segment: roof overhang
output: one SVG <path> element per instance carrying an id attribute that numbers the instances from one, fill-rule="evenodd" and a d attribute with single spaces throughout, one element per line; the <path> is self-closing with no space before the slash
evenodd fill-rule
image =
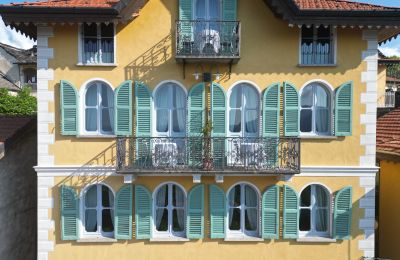
<path id="1" fill-rule="evenodd" d="M 394 152 L 390 152 L 381 150 L 377 150 L 376 155 L 378 160 L 383 160 L 396 162 L 400 162 L 400 154 Z"/>

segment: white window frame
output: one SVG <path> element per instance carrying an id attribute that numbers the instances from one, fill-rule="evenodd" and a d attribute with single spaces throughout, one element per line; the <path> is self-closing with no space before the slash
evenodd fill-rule
<path id="1" fill-rule="evenodd" d="M 115 215 L 115 199 L 116 201 L 115 193 L 112 188 L 108 185 L 104 183 L 95 183 L 86 186 L 82 191 L 79 199 L 80 203 L 80 217 L 79 221 L 80 227 L 80 238 L 114 238 L 115 230 L 115 222 L 114 225 L 114 232 L 102 232 L 102 209 L 110 209 L 114 211 L 114 217 Z M 85 214 L 86 208 L 85 203 L 85 199 L 87 191 L 95 185 L 97 189 L 97 203 L 96 207 L 97 215 L 97 232 L 87 232 L 85 228 Z M 112 192 L 114 198 L 113 207 L 103 207 L 101 197 L 102 196 L 101 189 L 102 185 L 106 187 Z"/>
<path id="2" fill-rule="evenodd" d="M 332 233 L 332 223 L 333 225 L 332 211 L 333 199 L 331 190 L 326 186 L 324 184 L 315 182 L 316 183 L 310 183 L 303 187 L 303 188 L 299 194 L 299 237 L 303 238 L 306 237 L 311 237 L 330 238 Z M 327 231 L 325 232 L 315 231 L 315 220 L 316 210 L 321 208 L 327 209 Z M 320 207 L 316 206 L 315 191 L 315 186 L 321 186 L 325 190 L 327 197 L 327 207 Z M 300 231 L 300 221 L 301 209 L 310 209 L 310 231 Z M 311 194 L 310 206 L 301 206 L 301 198 L 302 192 L 309 186 L 311 186 L 310 196 Z"/>
<path id="3" fill-rule="evenodd" d="M 79 126 L 80 137 L 97 137 L 101 136 L 106 137 L 114 137 L 114 132 L 106 132 L 101 130 L 102 121 L 101 112 L 98 111 L 100 105 L 101 99 L 101 95 L 99 95 L 99 87 L 97 84 L 97 93 L 98 97 L 97 110 L 97 125 L 99 128 L 95 131 L 86 131 L 86 94 L 89 87 L 94 83 L 99 84 L 105 84 L 111 90 L 113 94 L 113 98 L 115 99 L 115 94 L 114 87 L 107 81 L 103 79 L 99 78 L 94 78 L 85 82 L 81 87 L 79 92 L 80 96 L 79 115 L 80 113 L 80 128 Z M 114 111 L 115 116 L 115 103 L 113 107 Z M 114 123 L 116 119 L 114 115 Z"/>
<path id="4" fill-rule="evenodd" d="M 258 188 L 254 185 L 250 183 L 246 182 L 239 182 L 231 186 L 226 194 L 226 235 L 228 239 L 237 239 L 256 238 L 260 238 L 261 209 L 260 211 L 261 204 L 260 200 L 261 196 Z M 249 186 L 256 192 L 257 196 L 257 203 L 256 207 L 257 211 L 257 227 L 255 231 L 249 231 L 245 230 L 245 209 L 249 208 L 253 208 L 255 207 L 245 207 L 245 186 Z M 240 230 L 230 230 L 229 225 L 230 213 L 229 208 L 240 208 L 241 217 Z M 240 185 L 241 191 L 241 196 L 240 201 L 241 203 L 239 207 L 231 207 L 229 204 L 229 193 L 238 185 Z"/>
<path id="5" fill-rule="evenodd" d="M 84 55 L 83 54 L 84 49 L 83 40 L 84 39 L 83 34 L 84 30 L 83 28 L 84 24 L 82 24 L 78 25 L 78 61 L 77 65 L 80 66 L 116 66 L 117 64 L 116 59 L 117 55 L 116 54 L 117 50 L 116 45 L 116 23 L 113 23 L 113 30 L 114 28 L 113 37 L 113 51 L 114 49 L 113 58 L 114 62 L 112 63 L 101 63 L 103 62 L 95 63 L 87 63 L 87 62 L 83 60 Z M 97 23 L 97 40 L 101 39 L 101 29 L 101 23 Z"/>
<path id="6" fill-rule="evenodd" d="M 183 186 L 175 182 L 167 182 L 161 184 L 157 187 L 153 193 L 153 203 L 152 207 L 153 213 L 153 219 L 152 223 L 153 227 L 153 233 L 152 231 L 153 238 L 170 239 L 182 238 L 186 238 L 186 229 L 187 207 L 187 195 L 186 191 Z M 168 213 L 168 231 L 158 231 L 156 227 L 156 212 L 157 208 L 156 201 L 158 192 L 164 185 L 168 185 L 168 203 L 167 207 Z M 184 216 L 183 231 L 179 232 L 172 231 L 173 209 L 178 208 L 184 210 Z M 172 186 L 175 185 L 183 191 L 184 197 L 184 202 L 183 207 L 176 207 L 172 206 L 172 190 L 173 192 Z"/>
<path id="7" fill-rule="evenodd" d="M 298 61 L 299 66 L 306 66 L 304 67 L 311 66 L 336 66 L 337 64 L 337 28 L 331 26 L 331 33 L 333 38 L 332 41 L 333 47 L 332 45 L 333 57 L 332 56 L 333 63 L 319 64 L 304 64 L 302 61 L 302 27 L 299 28 L 299 44 L 298 48 L 299 52 Z"/>
<path id="8" fill-rule="evenodd" d="M 319 80 L 312 80 L 305 83 L 302 87 L 299 93 L 299 116 L 300 124 L 299 129 L 300 137 L 326 136 L 334 136 L 334 109 L 335 93 L 333 87 L 326 81 L 318 79 Z M 328 119 L 329 124 L 328 129 L 330 131 L 323 133 L 316 132 L 315 125 L 316 127 L 315 117 L 314 102 L 311 110 L 312 112 L 312 132 L 301 132 L 301 121 L 302 101 L 302 97 L 303 91 L 306 87 L 311 85 L 316 86 L 318 85 L 323 88 L 329 96 L 328 99 L 329 104 L 328 105 L 329 112 L 328 113 L 329 118 Z M 313 103 L 314 101 L 314 89 L 313 91 Z"/>

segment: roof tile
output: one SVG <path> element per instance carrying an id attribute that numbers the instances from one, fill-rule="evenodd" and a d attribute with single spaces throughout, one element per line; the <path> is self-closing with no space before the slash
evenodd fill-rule
<path id="1" fill-rule="evenodd" d="M 119 2 L 119 0 L 49 0 L 45 1 L 27 2 L 12 3 L 9 5 L 14 6 L 39 7 L 54 7 L 65 8 L 72 7 L 103 8 L 112 8 L 115 4 Z"/>
<path id="2" fill-rule="evenodd" d="M 400 108 L 397 108 L 377 119 L 377 150 L 386 152 L 390 152 L 400 154 Z"/>
<path id="3" fill-rule="evenodd" d="M 392 10 L 397 8 L 393 8 L 376 5 L 363 3 L 360 3 L 347 0 L 293 0 L 296 5 L 302 10 L 332 10 L 341 11 L 339 10 L 348 11 L 366 11 L 387 10 Z"/>

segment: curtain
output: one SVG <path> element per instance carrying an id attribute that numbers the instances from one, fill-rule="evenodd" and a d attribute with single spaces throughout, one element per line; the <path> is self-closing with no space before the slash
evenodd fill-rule
<path id="1" fill-rule="evenodd" d="M 257 198 L 257 194 L 252 187 L 251 187 L 247 185 L 245 187 L 245 207 L 247 208 L 245 213 L 248 221 L 246 229 L 251 230 L 256 230 L 257 228 L 258 217 L 257 216 L 257 204 L 258 200 Z"/>
<path id="2" fill-rule="evenodd" d="M 104 63 L 113 63 L 114 55 L 114 46 L 113 39 L 103 39 L 105 38 L 101 39 L 101 62 Z"/>
<path id="3" fill-rule="evenodd" d="M 157 91 L 155 99 L 156 109 L 156 126 L 157 132 L 168 132 L 169 112 L 168 112 L 171 107 L 172 103 L 172 98 L 168 85 L 162 85 Z"/>
<path id="4" fill-rule="evenodd" d="M 110 189 L 107 188 L 108 192 L 108 196 L 109 204 L 110 208 L 111 218 L 113 228 L 114 230 L 114 196 Z"/>
<path id="5" fill-rule="evenodd" d="M 97 205 L 97 186 L 93 184 L 87 191 L 85 195 L 85 208 L 90 208 L 85 210 L 85 227 L 86 231 L 91 232 L 95 232 L 97 229 L 97 211 L 95 208 Z"/>
<path id="6" fill-rule="evenodd" d="M 97 104 L 97 86 L 98 85 L 94 84 L 87 89 L 85 98 L 87 107 L 85 113 L 86 111 L 85 120 L 86 130 L 89 131 L 96 131 L 97 129 L 97 117 L 98 113 Z"/>
<path id="7" fill-rule="evenodd" d="M 315 115 L 316 131 L 322 133 L 330 132 L 329 131 L 329 109 L 328 105 L 329 105 L 328 95 L 324 88 L 320 86 L 315 86 L 315 92 L 316 106 Z"/>
<path id="8" fill-rule="evenodd" d="M 242 98 L 242 90 L 240 86 L 235 86 L 230 96 L 230 107 L 231 109 L 229 115 L 229 131 L 231 132 L 235 132 L 237 133 L 241 131 L 241 118 Z"/>
<path id="9" fill-rule="evenodd" d="M 97 39 L 85 38 L 84 41 L 84 61 L 87 63 L 98 63 L 98 59 L 97 54 L 98 50 L 97 43 Z"/>
<path id="10" fill-rule="evenodd" d="M 156 198 L 156 208 L 159 207 L 166 207 L 168 203 L 168 185 L 164 185 L 158 190 Z M 157 230 L 160 230 L 160 226 L 162 218 L 163 218 L 164 210 L 165 209 L 157 209 L 156 212 L 156 226 Z"/>
<path id="11" fill-rule="evenodd" d="M 114 115 L 113 111 L 114 103 L 114 93 L 107 85 L 103 84 L 101 84 L 102 108 L 102 130 L 108 132 L 113 132 L 114 128 Z"/>
<path id="12" fill-rule="evenodd" d="M 173 121 L 174 127 L 173 126 L 174 132 L 178 132 L 182 133 L 185 132 L 186 122 L 186 95 L 184 91 L 178 86 L 174 85 L 173 87 L 174 91 L 174 102 L 175 100 L 174 108 L 176 108 L 176 114 L 172 117 L 176 118 L 176 123 L 175 120 Z"/>
<path id="13" fill-rule="evenodd" d="M 259 117 L 258 104 L 259 103 L 258 99 L 258 95 L 255 90 L 251 87 L 247 85 L 243 85 L 243 94 L 245 102 L 245 128 L 247 133 L 257 133 L 258 127 L 258 121 Z"/>
<path id="14" fill-rule="evenodd" d="M 173 206 L 182 207 L 184 206 L 184 194 L 182 190 L 178 187 L 175 185 L 173 185 L 174 189 L 173 188 L 175 200 L 175 205 Z M 184 222 L 185 218 L 184 211 L 183 209 L 177 209 L 177 213 L 179 229 L 177 230 L 183 230 L 184 228 Z"/>
<path id="15" fill-rule="evenodd" d="M 316 206 L 317 208 L 315 212 L 316 218 L 315 223 L 315 227 L 317 231 L 327 231 L 328 213 L 328 197 L 326 193 L 325 189 L 320 186 L 316 185 L 315 188 Z"/>
<path id="16" fill-rule="evenodd" d="M 233 212 L 235 208 L 232 207 L 235 205 L 235 200 L 234 202 L 235 196 L 235 188 L 232 188 L 230 192 L 228 198 L 229 202 L 228 200 L 228 205 L 230 206 L 229 211 L 229 225 L 230 227 L 232 226 L 233 214 L 234 216 Z"/>

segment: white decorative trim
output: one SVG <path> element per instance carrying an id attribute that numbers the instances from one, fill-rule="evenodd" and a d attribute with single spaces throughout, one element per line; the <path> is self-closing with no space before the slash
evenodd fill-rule
<path id="1" fill-rule="evenodd" d="M 364 231 L 364 238 L 358 242 L 358 246 L 359 250 L 363 251 L 365 257 L 374 257 L 374 249 L 375 233 L 374 235 L 375 224 L 375 176 L 371 177 L 360 177 L 360 187 L 365 189 L 364 195 L 359 201 L 359 207 L 364 210 L 364 218 L 359 220 L 359 228 Z"/>
<path id="2" fill-rule="evenodd" d="M 133 175 L 124 175 L 124 183 L 126 184 L 130 184 L 135 181 L 135 176 Z"/>
<path id="3" fill-rule="evenodd" d="M 194 174 L 193 177 L 193 183 L 201 183 L 201 175 L 199 174 Z"/>

